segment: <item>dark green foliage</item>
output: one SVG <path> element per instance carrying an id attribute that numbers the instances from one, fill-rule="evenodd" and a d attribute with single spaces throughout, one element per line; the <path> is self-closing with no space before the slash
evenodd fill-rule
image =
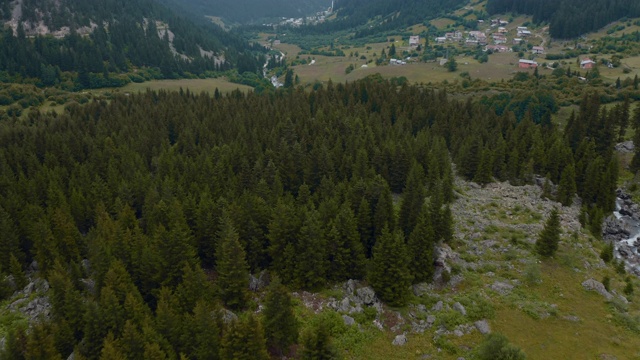
<path id="1" fill-rule="evenodd" d="M 431 220 L 428 207 L 424 206 L 418 220 L 418 224 L 409 237 L 407 248 L 410 256 L 410 270 L 414 276 L 413 283 L 427 282 L 431 280 L 434 272 L 435 250 L 435 246 L 437 243 L 436 235 Z"/>
<path id="2" fill-rule="evenodd" d="M 246 260 L 246 254 L 239 241 L 237 233 L 232 224 L 228 214 L 224 214 L 222 220 L 221 230 L 218 237 L 219 247 L 216 253 L 217 263 L 216 269 L 218 274 L 216 285 L 217 290 L 223 303 L 230 308 L 236 310 L 242 309 L 246 307 L 247 297 L 247 292 L 249 281 L 249 269 Z"/>
<path id="3" fill-rule="evenodd" d="M 409 266 L 409 257 L 407 253 L 406 247 L 401 231 L 390 232 L 386 226 L 382 232 L 381 236 L 378 238 L 373 250 L 373 256 L 368 277 L 369 282 L 380 299 L 391 306 L 404 306 L 409 299 L 412 276 Z"/>
<path id="4" fill-rule="evenodd" d="M 366 258 L 364 248 L 361 242 L 357 221 L 349 205 L 345 203 L 340 209 L 338 213 L 332 222 L 328 236 L 329 272 L 332 280 L 337 281 L 345 281 L 351 278 L 363 278 Z"/>
<path id="5" fill-rule="evenodd" d="M 254 315 L 249 315 L 246 319 L 242 319 L 232 322 L 225 331 L 220 349 L 220 360 L 254 360 L 268 360 L 269 356 L 267 352 L 264 335 L 261 324 Z"/>
<path id="6" fill-rule="evenodd" d="M 543 228 L 536 241 L 536 250 L 538 254 L 544 257 L 548 257 L 553 256 L 558 248 L 558 244 L 560 240 L 560 234 L 561 230 L 559 214 L 557 209 L 553 209 Z"/>
<path id="7" fill-rule="evenodd" d="M 327 242 L 322 231 L 321 225 L 317 211 L 313 210 L 306 211 L 305 219 L 301 228 L 295 255 L 294 284 L 299 287 L 312 290 L 320 288 L 326 280 L 325 278 L 329 265 L 327 261 Z"/>
<path id="8" fill-rule="evenodd" d="M 611 262 L 614 258 L 614 244 L 612 243 L 608 243 L 602 250 L 600 254 L 600 258 L 606 263 L 607 263 Z"/>
<path id="9" fill-rule="evenodd" d="M 28 280 L 24 271 L 21 264 L 14 254 L 12 252 L 10 259 L 9 272 L 13 277 L 16 289 L 22 289 L 28 284 Z"/>
<path id="10" fill-rule="evenodd" d="M 320 321 L 320 322 L 308 330 L 303 334 L 301 343 L 302 347 L 301 355 L 301 359 L 306 360 L 328 360 L 339 359 L 338 354 L 336 349 L 332 346 L 330 332 L 328 326 L 324 321 Z"/>
<path id="11" fill-rule="evenodd" d="M 634 287 L 630 277 L 629 279 L 629 276 L 626 280 L 626 284 L 624 289 L 623 290 L 624 293 L 628 296 L 629 296 L 633 295 L 634 291 Z"/>
<path id="12" fill-rule="evenodd" d="M 411 234 L 418 221 L 418 217 L 423 207 L 424 201 L 426 195 L 425 182 L 425 175 L 422 167 L 419 163 L 415 162 L 410 171 L 403 194 L 402 201 L 400 205 L 399 220 L 399 226 L 406 238 Z"/>
<path id="13" fill-rule="evenodd" d="M 557 196 L 557 200 L 564 206 L 570 206 L 573 202 L 573 198 L 577 190 L 575 179 L 575 170 L 573 164 L 571 164 L 562 171 L 562 175 L 560 181 L 558 185 Z"/>
<path id="14" fill-rule="evenodd" d="M 609 276 L 605 276 L 602 281 L 602 283 L 605 288 L 605 290 L 610 291 L 610 280 L 611 280 Z"/>
<path id="15" fill-rule="evenodd" d="M 505 336 L 499 333 L 492 333 L 485 338 L 476 351 L 479 360 L 524 360 L 526 357 L 523 351 L 515 345 L 511 344 Z"/>
<path id="16" fill-rule="evenodd" d="M 276 277 L 269 286 L 264 304 L 263 319 L 265 335 L 268 347 L 280 355 L 287 354 L 290 346 L 297 342 L 299 325 L 297 320 L 293 312 L 292 298 L 287 289 L 280 282 Z"/>

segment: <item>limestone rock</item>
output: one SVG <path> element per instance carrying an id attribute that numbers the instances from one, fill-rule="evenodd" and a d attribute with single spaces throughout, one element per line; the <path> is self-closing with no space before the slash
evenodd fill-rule
<path id="1" fill-rule="evenodd" d="M 491 333 L 490 327 L 487 321 L 488 320 L 479 320 L 474 323 L 474 324 L 476 328 L 481 334 L 486 335 L 490 333 Z"/>
<path id="2" fill-rule="evenodd" d="M 354 325 L 356 323 L 354 318 L 351 317 L 347 315 L 342 315 L 343 320 L 345 324 L 345 325 L 350 326 Z"/>
<path id="3" fill-rule="evenodd" d="M 616 144 L 615 149 L 617 151 L 623 153 L 630 153 L 634 151 L 635 147 L 633 141 L 629 140 L 630 141 L 623 142 Z"/>
<path id="4" fill-rule="evenodd" d="M 269 276 L 267 272 L 265 271 L 261 271 L 257 276 L 251 275 L 250 274 L 249 288 L 251 291 L 256 292 L 268 286 L 269 282 Z"/>
<path id="5" fill-rule="evenodd" d="M 357 285 L 357 281 L 352 279 L 350 279 L 344 284 L 343 288 L 346 294 L 350 296 L 354 295 Z"/>
<path id="6" fill-rule="evenodd" d="M 496 292 L 502 295 L 506 295 L 506 294 L 510 293 L 514 286 L 505 282 L 496 281 L 491 285 L 491 289 Z"/>
<path id="7" fill-rule="evenodd" d="M 457 311 L 464 316 L 466 316 L 467 313 L 465 307 L 461 304 L 459 302 L 455 302 L 453 306 L 453 309 Z"/>
<path id="8" fill-rule="evenodd" d="M 403 346 L 407 343 L 407 339 L 405 335 L 404 334 L 402 335 L 397 335 L 394 340 L 393 339 L 392 345 L 399 346 Z"/>
<path id="9" fill-rule="evenodd" d="M 595 291 L 606 298 L 607 300 L 611 300 L 614 296 L 606 290 L 603 284 L 591 278 L 592 279 L 585 280 L 582 284 L 583 288 L 584 288 L 588 291 Z"/>
<path id="10" fill-rule="evenodd" d="M 437 312 L 441 311 L 443 309 L 444 305 L 442 301 L 439 301 L 432 307 L 432 311 Z"/>
<path id="11" fill-rule="evenodd" d="M 237 320 L 238 318 L 236 314 L 231 311 L 227 309 L 221 309 L 220 312 L 222 319 L 225 324 L 229 324 L 232 322 Z"/>
<path id="12" fill-rule="evenodd" d="M 356 294 L 357 292 L 357 297 L 363 304 L 371 306 L 372 305 L 377 302 L 377 300 L 375 292 L 371 287 L 364 287 L 357 289 Z"/>

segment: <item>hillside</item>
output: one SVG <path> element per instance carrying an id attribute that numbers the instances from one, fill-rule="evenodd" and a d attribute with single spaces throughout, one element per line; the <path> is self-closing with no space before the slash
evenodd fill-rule
<path id="1" fill-rule="evenodd" d="M 254 23 L 264 20 L 285 17 L 290 18 L 294 17 L 297 18 L 315 14 L 317 12 L 327 10 L 331 5 L 331 0 L 239 0 L 235 1 L 215 0 L 164 0 L 168 3 L 182 8 L 200 16 L 213 16 L 222 17 L 227 23 L 239 23 L 243 24 Z"/>
<path id="2" fill-rule="evenodd" d="M 101 1 L 99 6 L 85 2 L 72 0 L 54 1 L 25 1 L 12 2 L 4 7 L 2 19 L 8 27 L 0 36 L 0 74 L 5 81 L 32 81 L 47 86 L 61 84 L 65 88 L 89 88 L 120 85 L 129 81 L 140 81 L 146 78 L 171 78 L 224 70 L 242 64 L 248 71 L 257 71 L 258 63 L 252 52 L 259 49 L 253 49 L 242 39 L 212 24 L 195 24 L 187 18 L 177 15 L 165 7 L 152 0 L 138 0 L 123 2 L 113 0 Z M 133 76 L 137 69 L 150 70 Z"/>
<path id="3" fill-rule="evenodd" d="M 488 0 L 486 8 L 490 14 L 496 14 L 510 12 L 520 13 L 532 15 L 534 23 L 545 22 L 550 23 L 550 33 L 552 37 L 561 39 L 574 38 L 589 32 L 595 31 L 614 21 L 624 18 L 640 17 L 640 2 L 633 0 L 559 0 Z"/>

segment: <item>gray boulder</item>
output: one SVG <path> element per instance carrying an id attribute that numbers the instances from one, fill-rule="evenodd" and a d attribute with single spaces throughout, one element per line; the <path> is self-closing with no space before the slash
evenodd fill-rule
<path id="1" fill-rule="evenodd" d="M 356 294 L 357 292 L 357 297 L 363 304 L 371 306 L 372 305 L 377 302 L 375 291 L 370 287 L 365 287 L 357 289 Z"/>
<path id="2" fill-rule="evenodd" d="M 491 333 L 490 327 L 487 321 L 488 320 L 478 320 L 480 321 L 476 321 L 474 324 L 476 328 L 481 334 L 485 335 Z"/>
<path id="3" fill-rule="evenodd" d="M 351 309 L 350 301 L 348 297 L 346 297 L 339 303 L 338 307 L 338 311 L 348 313 Z"/>
<path id="4" fill-rule="evenodd" d="M 356 287 L 357 287 L 357 281 L 350 279 L 344 284 L 343 288 L 346 294 L 352 296 L 350 295 L 354 295 Z"/>
<path id="5" fill-rule="evenodd" d="M 267 272 L 265 271 L 261 271 L 260 273 L 255 276 L 254 275 L 250 275 L 249 289 L 254 292 L 256 292 L 268 286 L 269 282 L 269 277 Z"/>
<path id="6" fill-rule="evenodd" d="M 220 313 L 222 319 L 225 324 L 229 324 L 237 320 L 238 318 L 236 314 L 231 311 L 227 309 L 222 309 L 221 308 Z"/>
<path id="7" fill-rule="evenodd" d="M 583 288 L 588 291 L 595 291 L 597 292 L 608 300 L 611 300 L 614 296 L 606 290 L 603 284 L 594 279 L 590 278 L 592 279 L 585 280 L 582 284 Z"/>
<path id="8" fill-rule="evenodd" d="M 491 289 L 496 292 L 502 295 L 505 295 L 509 293 L 513 290 L 514 286 L 505 282 L 496 281 L 491 285 Z"/>
<path id="9" fill-rule="evenodd" d="M 345 325 L 350 326 L 354 325 L 356 323 L 354 318 L 351 317 L 347 315 L 342 315 L 343 320 L 345 324 Z"/>
<path id="10" fill-rule="evenodd" d="M 399 346 L 403 346 L 407 343 L 407 339 L 405 335 L 404 334 L 402 335 L 397 335 L 394 339 L 392 343 L 392 345 Z"/>
<path id="11" fill-rule="evenodd" d="M 430 327 L 435 323 L 436 319 L 437 318 L 433 315 L 428 315 L 426 321 L 429 327 Z"/>
<path id="12" fill-rule="evenodd" d="M 453 309 L 457 311 L 464 316 L 466 316 L 467 313 L 465 307 L 461 304 L 459 302 L 455 302 L 453 306 Z"/>
<path id="13" fill-rule="evenodd" d="M 623 142 L 616 144 L 615 149 L 617 151 L 623 153 L 630 153 L 634 151 L 635 147 L 633 141 L 629 141 Z"/>
<path id="14" fill-rule="evenodd" d="M 438 301 L 432 308 L 432 311 L 437 312 L 442 310 L 444 306 L 443 302 L 442 301 Z"/>

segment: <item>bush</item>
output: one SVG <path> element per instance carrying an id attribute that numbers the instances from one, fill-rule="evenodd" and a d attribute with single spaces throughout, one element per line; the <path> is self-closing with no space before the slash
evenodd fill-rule
<path id="1" fill-rule="evenodd" d="M 602 250 L 600 254 L 600 258 L 606 263 L 609 263 L 614 257 L 614 247 L 613 243 L 609 243 L 609 244 L 605 246 Z"/>
<path id="2" fill-rule="evenodd" d="M 494 333 L 487 336 L 483 342 L 482 342 L 477 350 L 477 356 L 479 360 L 524 360 L 526 357 L 523 351 L 515 345 L 511 344 L 505 336 L 499 333 Z"/>

